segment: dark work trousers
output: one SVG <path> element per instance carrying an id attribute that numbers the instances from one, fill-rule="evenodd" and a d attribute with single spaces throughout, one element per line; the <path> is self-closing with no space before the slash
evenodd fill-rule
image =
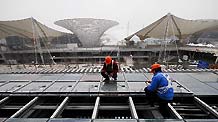
<path id="1" fill-rule="evenodd" d="M 168 104 L 169 103 L 173 102 L 170 100 L 165 100 L 158 98 L 158 100 L 156 101 L 158 101 L 160 113 L 162 114 L 165 119 L 169 119 L 170 118 L 170 114 Z"/>
<path id="2" fill-rule="evenodd" d="M 105 79 L 106 80 L 110 80 L 109 75 L 111 73 L 101 72 L 101 74 Z M 113 77 L 115 81 L 117 78 L 117 73 L 113 73 L 112 79 Z"/>
<path id="3" fill-rule="evenodd" d="M 167 119 L 170 118 L 169 108 L 168 107 L 168 103 L 169 103 L 173 102 L 169 100 L 164 100 L 158 97 L 158 95 L 154 92 L 152 92 L 148 90 L 147 89 L 146 87 L 144 90 L 146 94 L 146 97 L 148 101 L 151 106 L 154 106 L 154 103 L 157 102 L 159 106 L 159 110 L 163 117 Z"/>

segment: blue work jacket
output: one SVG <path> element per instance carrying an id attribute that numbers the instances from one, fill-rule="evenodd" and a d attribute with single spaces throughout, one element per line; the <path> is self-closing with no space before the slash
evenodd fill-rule
<path id="1" fill-rule="evenodd" d="M 157 74 L 156 72 L 152 78 L 151 85 L 150 83 L 147 87 L 147 91 L 148 90 L 152 92 L 157 92 L 157 94 L 161 99 L 166 100 L 172 100 L 174 95 L 174 91 L 172 85 L 171 78 L 167 75 L 169 74 L 165 74 L 161 72 L 157 72 Z"/>

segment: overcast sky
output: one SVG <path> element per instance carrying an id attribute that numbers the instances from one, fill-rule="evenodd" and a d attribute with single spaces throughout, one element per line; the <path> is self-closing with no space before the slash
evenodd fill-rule
<path id="1" fill-rule="evenodd" d="M 218 19 L 218 0 L 0 0 L 0 21 L 22 19 L 30 17 L 33 17 L 42 23 L 52 28 L 63 31 L 67 31 L 66 30 L 54 24 L 55 21 L 63 19 L 81 18 L 92 18 L 107 19 L 114 20 L 120 23 L 119 25 L 110 29 L 106 33 L 111 37 L 116 40 L 120 40 L 130 34 L 148 25 L 157 20 L 168 13 L 171 13 L 179 17 L 186 19 Z"/>

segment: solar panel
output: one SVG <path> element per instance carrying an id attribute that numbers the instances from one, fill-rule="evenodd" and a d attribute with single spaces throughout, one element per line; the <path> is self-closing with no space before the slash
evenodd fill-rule
<path id="1" fill-rule="evenodd" d="M 17 91 L 15 92 L 27 92 L 25 93 L 34 92 L 41 92 L 47 88 L 52 82 L 53 81 L 34 81 L 24 87 Z"/>
<path id="2" fill-rule="evenodd" d="M 131 82 L 134 81 L 147 81 L 148 80 L 143 73 L 124 73 L 124 75 L 127 81 Z"/>

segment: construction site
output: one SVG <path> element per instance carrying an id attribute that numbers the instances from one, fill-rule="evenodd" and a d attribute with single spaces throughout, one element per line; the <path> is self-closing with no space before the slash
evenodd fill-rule
<path id="1" fill-rule="evenodd" d="M 73 33 L 64 33 L 50 28 L 42 24 L 34 18 L 10 21 L 0 21 L 1 52 L 0 63 L 0 122 L 7 122 L 96 122 L 173 122 L 218 122 L 218 49 L 217 34 L 218 20 L 188 20 L 177 17 L 169 13 L 158 20 L 127 37 L 116 45 L 106 45 L 102 44 L 100 38 L 106 30 L 118 24 L 118 22 L 110 20 L 87 18 L 81 18 L 58 20 L 54 24 L 64 27 Z M 167 118 L 160 113 L 158 104 L 155 101 L 154 106 L 149 105 L 149 100 L 145 93 L 144 88 L 149 85 L 145 82 L 151 80 L 153 76 L 150 66 L 155 63 L 160 63 L 163 72 L 168 74 L 173 78 L 172 86 L 174 90 L 174 97 L 171 103 L 167 103 L 167 110 L 171 116 Z M 108 55 L 118 62 L 119 68 L 116 81 L 105 82 L 101 74 L 102 69 L 105 58 Z M 191 43 L 202 41 L 208 41 L 206 46 L 190 46 Z"/>

